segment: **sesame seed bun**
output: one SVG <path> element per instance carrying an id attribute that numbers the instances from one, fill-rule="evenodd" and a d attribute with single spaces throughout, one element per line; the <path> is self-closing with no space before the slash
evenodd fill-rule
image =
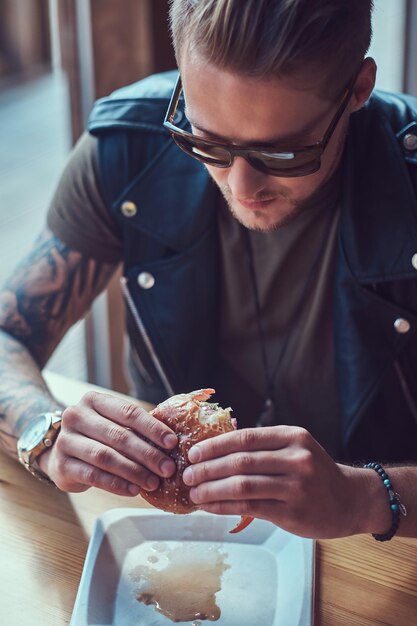
<path id="1" fill-rule="evenodd" d="M 222 433 L 233 431 L 235 427 L 231 415 L 231 408 L 223 409 L 216 404 L 207 402 L 213 393 L 215 389 L 205 389 L 183 394 L 175 395 L 158 405 L 151 413 L 157 419 L 163 422 L 177 434 L 179 441 L 178 445 L 172 450 L 166 453 L 174 460 L 177 470 L 171 478 L 161 478 L 159 487 L 154 491 L 141 490 L 141 496 L 152 505 L 163 510 L 180 514 L 189 513 L 199 508 L 189 498 L 189 487 L 184 484 L 182 476 L 185 468 L 189 465 L 188 452 L 192 446 L 200 441 L 216 436 Z"/>

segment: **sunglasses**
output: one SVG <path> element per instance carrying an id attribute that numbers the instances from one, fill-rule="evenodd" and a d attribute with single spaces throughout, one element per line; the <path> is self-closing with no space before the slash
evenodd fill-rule
<path id="1" fill-rule="evenodd" d="M 255 169 L 269 175 L 281 177 L 296 177 L 308 175 L 318 171 L 321 166 L 321 157 L 341 118 L 346 109 L 352 94 L 357 76 L 357 72 L 349 83 L 342 100 L 324 135 L 322 140 L 310 145 L 294 149 L 287 146 L 277 146 L 270 144 L 261 144 L 244 147 L 202 138 L 184 130 L 173 123 L 182 91 L 181 77 L 179 76 L 170 101 L 163 125 L 170 133 L 174 141 L 184 152 L 202 162 L 216 167 L 225 168 L 231 167 L 235 157 L 242 157 Z"/>

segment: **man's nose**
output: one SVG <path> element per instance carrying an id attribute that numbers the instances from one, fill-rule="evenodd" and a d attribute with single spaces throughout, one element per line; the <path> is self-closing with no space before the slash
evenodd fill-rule
<path id="1" fill-rule="evenodd" d="M 234 161 L 229 169 L 228 176 L 228 183 L 232 196 L 237 199 L 250 199 L 255 198 L 257 194 L 265 188 L 266 184 L 267 175 L 260 172 L 254 168 L 242 157 L 235 157 Z"/>

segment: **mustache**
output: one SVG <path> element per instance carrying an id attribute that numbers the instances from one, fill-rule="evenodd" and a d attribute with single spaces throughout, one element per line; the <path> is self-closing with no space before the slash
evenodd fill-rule
<path id="1" fill-rule="evenodd" d="M 291 202 L 291 196 L 285 188 L 275 189 L 270 191 L 267 189 L 259 191 L 249 197 L 239 198 L 243 200 L 259 201 L 272 200 L 280 198 Z M 231 199 L 233 196 L 230 187 L 226 184 L 217 184 L 222 194 L 226 199 Z"/>
<path id="2" fill-rule="evenodd" d="M 241 198 L 243 200 L 261 201 L 264 200 L 281 199 L 285 200 L 291 204 L 297 204 L 294 201 L 290 190 L 284 186 L 281 186 L 270 190 L 266 187 L 259 190 L 249 197 Z M 207 166 L 206 170 L 211 178 L 222 194 L 223 196 L 228 202 L 234 200 L 233 195 L 229 186 L 227 183 L 222 183 L 216 180 L 208 167 Z"/>

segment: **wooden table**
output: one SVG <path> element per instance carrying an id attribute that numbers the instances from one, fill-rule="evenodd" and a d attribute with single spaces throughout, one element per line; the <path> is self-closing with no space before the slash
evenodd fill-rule
<path id="1" fill-rule="evenodd" d="M 89 540 L 96 516 L 111 508 L 149 506 L 139 498 L 124 498 L 93 489 L 81 494 L 64 494 L 36 480 L 17 463 L 0 454 L 0 624 L 6 626 L 67 626 L 70 620 Z M 397 538 L 382 546 L 367 535 L 348 538 L 317 542 L 316 611 L 315 626 L 412 626 L 417 623 L 417 540 Z M 86 389 L 86 385 L 50 375 L 48 380 L 57 397 L 68 403 L 74 403 Z"/>

